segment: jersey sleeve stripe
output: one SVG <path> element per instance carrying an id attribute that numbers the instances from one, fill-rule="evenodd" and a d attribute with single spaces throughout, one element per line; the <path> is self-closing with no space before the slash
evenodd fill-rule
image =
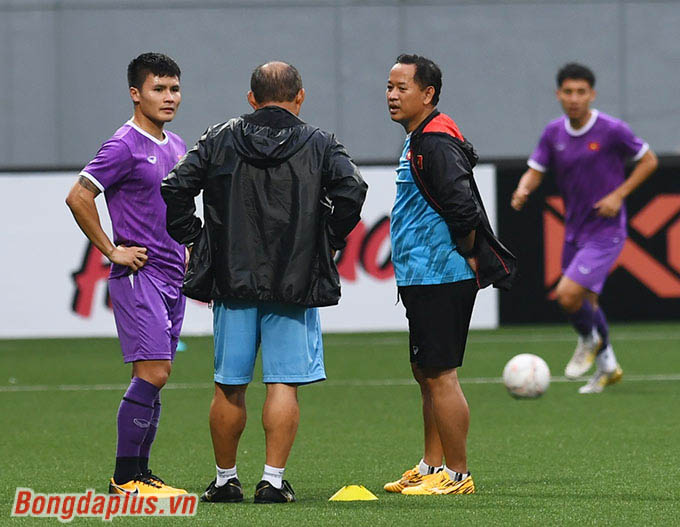
<path id="1" fill-rule="evenodd" d="M 645 142 L 642 146 L 638 152 L 633 158 L 634 162 L 640 160 L 649 149 L 649 144 Z"/>
<path id="2" fill-rule="evenodd" d="M 534 160 L 530 158 L 527 162 L 527 165 L 531 168 L 542 173 L 544 173 L 548 170 L 544 166 L 538 163 Z"/>
<path id="3" fill-rule="evenodd" d="M 89 173 L 85 171 L 81 171 L 79 175 L 84 177 L 91 181 L 101 192 L 104 192 L 105 190 L 104 186 L 92 175 Z"/>

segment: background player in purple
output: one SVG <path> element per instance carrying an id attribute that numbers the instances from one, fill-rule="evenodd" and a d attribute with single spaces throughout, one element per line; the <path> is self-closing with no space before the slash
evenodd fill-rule
<path id="1" fill-rule="evenodd" d="M 115 472 L 109 486 L 109 493 L 180 494 L 186 491 L 168 486 L 148 468 L 149 453 L 156 434 L 161 408 L 160 391 L 169 377 L 184 315 L 185 299 L 180 290 L 185 269 L 186 248 L 173 240 L 166 231 L 166 206 L 160 195 L 160 183 L 187 150 L 179 136 L 163 130 L 165 123 L 172 121 L 180 103 L 180 69 L 170 57 L 156 53 L 145 53 L 132 60 L 128 67 L 129 94 L 134 104 L 134 116 L 104 143 L 95 157 L 81 172 L 66 200 L 79 226 L 89 239 L 112 263 L 109 281 L 109 290 L 125 364 L 132 363 L 132 379 L 120 405 L 117 418 L 118 436 Z M 113 228 L 113 243 L 102 229 L 94 200 L 100 192 L 104 193 Z"/>
<path id="2" fill-rule="evenodd" d="M 598 299 L 610 270 L 622 250 L 626 237 L 626 221 L 625 198 L 653 173 L 658 163 L 655 154 L 643 140 L 634 135 L 627 123 L 589 107 L 595 98 L 595 76 L 589 68 L 576 63 L 570 63 L 559 69 L 556 94 L 566 114 L 548 124 L 528 162 L 529 168 L 522 176 L 510 203 L 515 210 L 521 210 L 530 194 L 538 187 L 547 171 L 552 171 L 565 205 L 565 238 L 562 257 L 562 276 L 556 288 L 557 300 L 579 335 L 577 347 L 565 370 L 566 377 L 575 378 L 585 374 L 596 360 L 596 372 L 587 384 L 579 389 L 579 393 L 599 393 L 608 385 L 621 380 L 622 372 L 609 341 L 609 328 Z M 629 177 L 625 178 L 625 163 L 632 159 L 636 164 Z"/>

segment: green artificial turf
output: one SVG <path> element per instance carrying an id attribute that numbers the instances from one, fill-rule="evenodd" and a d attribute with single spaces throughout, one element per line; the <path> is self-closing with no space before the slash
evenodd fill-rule
<path id="1" fill-rule="evenodd" d="M 418 462 L 423 453 L 419 390 L 411 381 L 406 333 L 325 335 L 327 382 L 300 388 L 301 424 L 285 474 L 299 497 L 296 504 L 254 506 L 252 496 L 264 462 L 264 440 L 259 413 L 266 389 L 258 380 L 248 390 L 249 422 L 239 447 L 238 470 L 247 499 L 241 504 L 199 504 L 195 518 L 114 518 L 115 525 L 364 525 L 430 524 L 435 525 L 676 525 L 680 516 L 680 422 L 680 326 L 667 324 L 616 325 L 612 331 L 614 348 L 624 371 L 624 380 L 599 395 L 578 395 L 579 382 L 565 382 L 560 377 L 576 341 L 569 327 L 530 326 L 471 332 L 460 378 L 472 412 L 467 455 L 478 493 L 468 496 L 404 496 L 385 493 L 381 486 Z M 115 414 L 129 376 L 115 339 L 0 340 L 0 408 L 1 412 L 0 525 L 44 525 L 57 523 L 57 519 L 9 517 L 16 487 L 28 487 L 42 493 L 81 493 L 90 488 L 106 493 L 115 455 Z M 152 454 L 152 468 L 169 483 L 199 495 L 215 475 L 207 418 L 212 392 L 212 344 L 210 338 L 186 338 L 187 351 L 178 353 L 170 383 L 164 391 L 161 425 Z M 499 380 L 504 364 L 517 353 L 535 353 L 545 358 L 555 378 L 545 396 L 535 400 L 515 400 L 508 395 Z M 328 502 L 328 498 L 345 484 L 362 484 L 378 496 L 378 501 Z M 76 518 L 73 525 L 101 524 L 101 520 Z"/>

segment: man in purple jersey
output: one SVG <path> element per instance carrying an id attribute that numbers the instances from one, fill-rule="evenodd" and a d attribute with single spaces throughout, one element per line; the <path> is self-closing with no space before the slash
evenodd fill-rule
<path id="1" fill-rule="evenodd" d="M 595 77 L 591 70 L 577 63 L 569 63 L 558 71 L 556 95 L 566 114 L 548 124 L 528 162 L 529 168 L 522 176 L 510 203 L 515 210 L 521 210 L 530 194 L 538 187 L 547 171 L 552 171 L 565 204 L 565 238 L 562 257 L 562 276 L 556 288 L 557 300 L 579 335 L 575 351 L 565 370 L 566 377 L 575 378 L 586 373 L 596 360 L 597 366 L 595 374 L 578 392 L 584 394 L 602 392 L 605 386 L 618 382 L 623 374 L 609 341 L 609 327 L 598 300 L 609 271 L 623 248 L 626 237 L 626 214 L 624 199 L 654 172 L 658 163 L 654 153 L 645 142 L 634 134 L 626 123 L 589 107 L 595 98 Z M 632 159 L 636 164 L 629 177 L 625 178 L 625 163 Z"/>
<path id="2" fill-rule="evenodd" d="M 115 470 L 108 492 L 116 494 L 183 494 L 187 491 L 168 486 L 148 468 L 150 449 L 156 435 L 161 408 L 160 391 L 169 377 L 184 315 L 185 301 L 181 288 L 185 268 L 186 248 L 173 240 L 166 231 L 166 206 L 160 195 L 160 183 L 186 151 L 185 143 L 178 136 L 163 130 L 165 122 L 172 122 L 180 102 L 180 69 L 172 59 L 163 54 L 145 53 L 132 60 L 128 67 L 129 94 L 134 104 L 134 116 L 103 144 L 96 156 L 81 172 L 66 200 L 79 226 L 89 239 L 112 263 L 109 281 L 109 291 L 125 364 L 132 363 L 132 379 L 119 407 L 117 420 L 118 434 Z M 94 200 L 100 192 L 104 193 L 113 228 L 113 243 L 102 229 Z"/>

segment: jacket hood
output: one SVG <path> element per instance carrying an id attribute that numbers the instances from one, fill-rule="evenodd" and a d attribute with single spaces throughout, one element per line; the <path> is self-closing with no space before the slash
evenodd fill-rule
<path id="1" fill-rule="evenodd" d="M 414 142 L 413 136 L 417 135 L 419 136 L 425 133 L 434 133 L 444 135 L 450 137 L 460 148 L 470 164 L 471 168 L 475 167 L 479 158 L 472 144 L 462 135 L 453 121 L 449 117 L 434 109 L 430 114 L 416 129 L 413 133 L 411 141 Z M 441 115 L 445 122 L 441 125 L 432 127 L 427 125 Z"/>
<path id="2" fill-rule="evenodd" d="M 250 164 L 259 168 L 273 167 L 282 164 L 299 151 L 316 131 L 315 127 L 309 126 L 292 113 L 282 107 L 274 106 L 267 106 L 252 113 L 244 115 L 236 122 L 233 130 L 234 144 L 237 154 Z"/>
<path id="3" fill-rule="evenodd" d="M 479 158 L 472 144 L 466 139 L 464 141 L 459 143 L 460 147 L 470 163 L 471 167 L 474 168 L 477 163 Z"/>

